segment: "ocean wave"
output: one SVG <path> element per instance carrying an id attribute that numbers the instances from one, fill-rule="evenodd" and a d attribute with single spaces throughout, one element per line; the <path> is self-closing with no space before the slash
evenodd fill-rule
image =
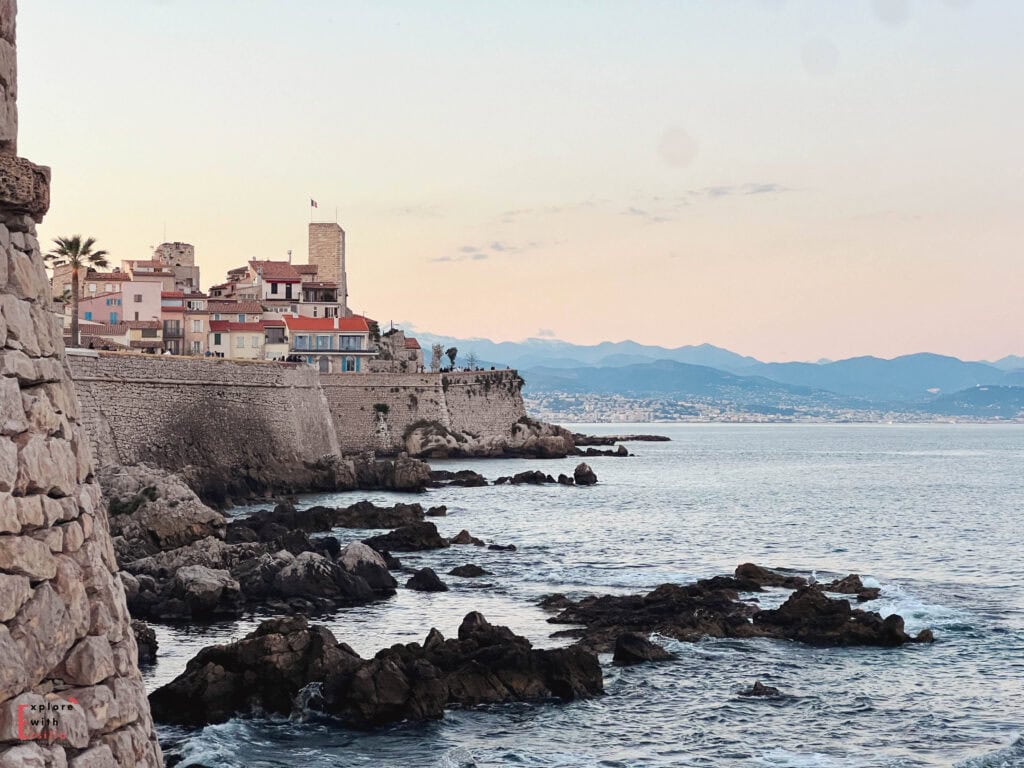
<path id="1" fill-rule="evenodd" d="M 867 610 L 874 611 L 885 617 L 896 613 L 904 618 L 906 629 L 909 633 L 913 634 L 923 629 L 942 630 L 952 632 L 973 630 L 974 618 L 966 612 L 947 606 L 926 601 L 916 594 L 899 584 L 881 584 L 881 596 L 876 600 L 857 606 Z"/>
<path id="2" fill-rule="evenodd" d="M 1008 746 L 993 752 L 967 759 L 954 764 L 954 768 L 1021 768 L 1024 764 L 1024 736 L 1015 735 Z"/>

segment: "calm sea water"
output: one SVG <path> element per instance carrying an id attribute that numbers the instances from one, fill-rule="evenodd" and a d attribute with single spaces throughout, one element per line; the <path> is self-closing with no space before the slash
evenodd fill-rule
<path id="1" fill-rule="evenodd" d="M 911 631 L 931 626 L 938 640 L 932 645 L 890 649 L 814 649 L 787 642 L 712 640 L 687 645 L 665 640 L 679 660 L 619 670 L 605 662 L 606 697 L 567 705 L 515 705 L 448 712 L 441 723 L 406 724 L 371 733 L 349 730 L 332 721 L 244 718 L 198 730 L 160 729 L 165 750 L 188 765 L 263 767 L 385 766 L 458 768 L 464 766 L 844 766 L 1024 766 L 1024 426 L 903 425 L 594 425 L 589 433 L 649 431 L 671 436 L 672 443 L 631 443 L 635 457 L 589 459 L 601 482 L 596 487 L 501 487 L 433 489 L 418 501 L 449 506 L 449 517 L 434 520 L 444 535 L 464 529 L 488 541 L 516 544 L 514 554 L 464 547 L 401 557 L 410 566 L 430 566 L 442 574 L 454 566 L 474 561 L 495 574 L 478 580 L 445 577 L 452 591 L 433 595 L 401 589 L 392 600 L 336 613 L 319 620 L 366 657 L 392 643 L 423 639 L 431 626 L 453 635 L 463 616 L 473 609 L 546 647 L 557 644 L 536 599 L 545 594 L 630 592 L 730 572 L 741 561 L 817 572 L 818 578 L 855 571 L 883 588 L 875 611 L 903 614 Z M 150 688 L 171 680 L 202 646 L 243 636 L 262 616 L 211 626 L 159 630 L 160 661 L 145 673 Z M 525 469 L 570 473 L 577 460 L 557 461 L 499 460 L 434 463 L 437 467 L 474 468 L 491 479 Z M 388 504 L 408 496 L 358 493 L 308 497 L 302 502 L 346 505 L 362 498 Z M 736 692 L 758 679 L 784 690 L 786 698 L 760 701 L 741 698 Z M 335 531 L 341 541 L 363 538 L 370 532 Z"/>

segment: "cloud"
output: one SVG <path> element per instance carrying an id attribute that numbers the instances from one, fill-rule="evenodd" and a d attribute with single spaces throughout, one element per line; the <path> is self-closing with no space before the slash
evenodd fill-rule
<path id="1" fill-rule="evenodd" d="M 390 209 L 388 212 L 392 215 L 409 218 L 438 218 L 442 217 L 441 209 L 435 205 L 407 205 Z"/>
<path id="2" fill-rule="evenodd" d="M 498 240 L 494 240 L 484 245 L 464 245 L 459 248 L 457 253 L 439 256 L 428 260 L 435 263 L 470 261 L 482 261 L 500 255 L 513 255 L 522 253 L 541 247 L 541 243 L 537 241 L 531 241 L 520 245 Z"/>
<path id="3" fill-rule="evenodd" d="M 689 198 L 703 198 L 715 199 L 732 196 L 774 194 L 792 191 L 792 189 L 773 182 L 766 183 L 759 182 L 737 185 L 717 185 L 689 190 L 680 198 L 681 203 Z"/>
<path id="4" fill-rule="evenodd" d="M 556 338 L 556 333 L 552 329 L 544 328 L 539 328 L 536 335 L 541 338 Z"/>
<path id="5" fill-rule="evenodd" d="M 675 220 L 677 217 L 668 213 L 657 213 L 631 206 L 622 212 L 622 215 L 630 216 L 640 218 L 652 223 L 662 223 Z"/>

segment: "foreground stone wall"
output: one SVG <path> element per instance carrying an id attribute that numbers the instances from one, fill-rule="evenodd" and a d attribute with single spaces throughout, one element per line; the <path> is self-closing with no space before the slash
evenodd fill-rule
<path id="1" fill-rule="evenodd" d="M 185 466 L 221 467 L 233 472 L 259 471 L 273 482 L 276 470 L 285 475 L 292 466 L 340 452 L 316 370 L 305 366 L 199 358 L 101 353 L 96 357 L 71 355 L 68 362 L 83 406 L 83 419 L 100 466 L 145 462 L 170 469 L 179 469 Z"/>
<path id="2" fill-rule="evenodd" d="M 403 451 L 405 432 L 418 421 L 436 422 L 448 429 L 477 436 L 508 436 L 512 427 L 525 413 L 521 392 L 522 381 L 515 370 L 471 373 L 375 374 L 350 375 L 326 374 L 320 376 L 342 451 L 353 451 L 371 449 L 383 452 Z"/>
<path id="3" fill-rule="evenodd" d="M 60 324 L 49 308 L 49 288 L 34 227 L 48 207 L 48 170 L 13 155 L 16 130 L 14 43 L 15 0 L 0 0 L 0 173 L 0 765 L 63 768 L 152 767 L 162 763 L 137 662 L 137 651 L 98 486 L 94 480 L 90 450 L 79 420 L 80 408 L 61 361 L 63 354 Z"/>

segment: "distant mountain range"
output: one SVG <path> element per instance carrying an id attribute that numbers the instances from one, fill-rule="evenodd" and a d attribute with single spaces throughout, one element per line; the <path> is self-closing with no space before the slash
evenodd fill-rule
<path id="1" fill-rule="evenodd" d="M 1024 357 L 1009 356 L 993 363 L 968 361 L 924 352 L 888 359 L 867 356 L 835 361 L 767 363 L 708 344 L 668 348 L 628 341 L 583 346 L 548 338 L 496 343 L 485 339 L 453 339 L 416 331 L 429 362 L 430 344 L 458 347 L 460 366 L 472 352 L 481 366 L 517 367 L 526 381 L 526 391 L 530 396 L 548 393 L 585 394 L 639 398 L 675 396 L 757 410 L 776 405 L 831 409 L 898 410 L 949 415 L 971 415 L 1011 418 L 1024 411 Z"/>

